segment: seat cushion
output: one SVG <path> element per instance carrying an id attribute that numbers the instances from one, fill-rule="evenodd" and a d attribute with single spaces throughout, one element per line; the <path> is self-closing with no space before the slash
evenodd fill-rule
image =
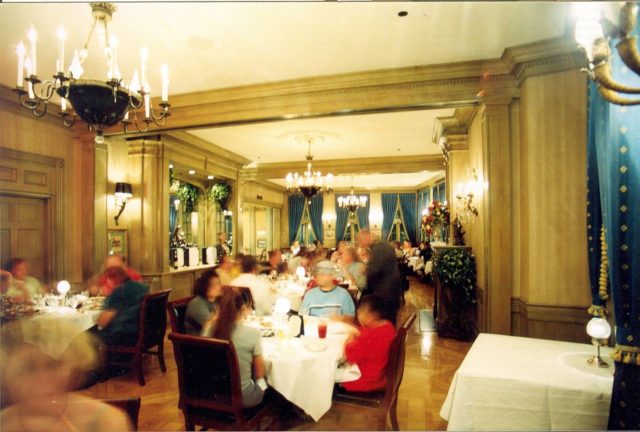
<path id="1" fill-rule="evenodd" d="M 338 385 L 334 386 L 333 400 L 337 402 L 352 404 L 371 407 L 379 407 L 385 395 L 385 390 L 380 390 L 368 392 L 350 392 Z"/>

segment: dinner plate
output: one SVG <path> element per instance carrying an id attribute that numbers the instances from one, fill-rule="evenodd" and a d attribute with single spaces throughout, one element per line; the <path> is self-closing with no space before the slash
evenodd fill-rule
<path id="1" fill-rule="evenodd" d="M 319 352 L 324 351 L 327 347 L 327 346 L 324 342 L 318 341 L 304 341 L 304 346 L 307 351 L 314 352 Z"/>

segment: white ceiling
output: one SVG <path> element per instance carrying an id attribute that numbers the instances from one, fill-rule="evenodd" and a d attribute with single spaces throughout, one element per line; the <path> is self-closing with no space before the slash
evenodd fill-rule
<path id="1" fill-rule="evenodd" d="M 402 156 L 436 154 L 440 152 L 439 148 L 431 142 L 434 118 L 453 115 L 454 108 L 441 109 L 318 118 L 214 128 L 190 131 L 194 135 L 213 143 L 257 163 L 291 162 L 300 161 L 302 166 L 309 144 L 300 138 L 307 136 L 316 137 L 317 143 L 311 144 L 311 152 L 315 160 Z"/>
<path id="2" fill-rule="evenodd" d="M 139 50 L 143 45 L 149 49 L 149 77 L 152 95 L 160 90 L 160 64 L 167 63 L 170 69 L 170 94 L 175 94 L 322 75 L 500 57 L 505 47 L 564 35 L 568 4 L 556 2 L 282 2 L 168 3 L 119 3 L 110 28 L 119 38 L 118 63 L 125 78 L 130 78 L 134 69 L 139 66 Z M 451 109 L 308 119 L 200 130 L 190 132 L 258 163 L 303 161 L 307 146 L 291 140 L 301 132 L 319 133 L 327 139 L 324 144 L 311 147 L 316 159 L 335 159 L 359 157 L 433 154 L 439 151 L 430 143 L 434 117 L 453 113 Z M 90 7 L 84 3 L 57 3 L 13 4 L 1 3 L 0 11 L 0 84 L 15 87 L 17 61 L 14 49 L 20 40 L 25 41 L 30 22 L 38 29 L 38 70 L 40 78 L 53 74 L 56 56 L 56 29 L 63 23 L 69 36 L 66 45 L 66 64 L 70 61 L 73 49 L 83 45 L 91 23 Z M 363 185 L 404 187 L 421 183 L 430 172 L 362 178 Z M 100 79 L 106 76 L 106 65 L 99 49 L 98 37 L 93 39 L 84 78 Z M 408 11 L 407 17 L 398 17 L 398 11 Z"/>

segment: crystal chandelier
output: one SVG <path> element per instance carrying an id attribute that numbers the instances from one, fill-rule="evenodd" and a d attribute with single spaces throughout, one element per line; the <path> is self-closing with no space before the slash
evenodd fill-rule
<path id="1" fill-rule="evenodd" d="M 575 29 L 575 38 L 585 51 L 589 61 L 589 68 L 585 70 L 591 80 L 598 84 L 598 92 L 609 102 L 619 105 L 640 105 L 640 98 L 629 98 L 622 95 L 627 94 L 640 94 L 640 87 L 630 87 L 615 81 L 612 76 L 611 59 L 612 55 L 609 45 L 609 38 L 619 39 L 616 48 L 619 56 L 622 61 L 636 76 L 640 76 L 640 56 L 637 45 L 637 36 L 631 35 L 637 24 L 638 5 L 631 2 L 626 3 L 619 9 L 619 17 L 612 17 L 612 21 L 605 17 L 606 12 L 613 10 L 615 15 L 619 6 L 615 3 L 606 4 L 605 3 L 588 2 L 575 4 L 579 17 Z"/>
<path id="2" fill-rule="evenodd" d="M 350 195 L 346 196 L 342 196 L 338 197 L 338 207 L 347 209 L 351 213 L 355 213 L 358 208 L 363 208 L 366 206 L 367 198 L 366 196 L 355 196 L 353 188 L 353 177 L 350 182 L 352 183 L 351 188 Z"/>
<path id="3" fill-rule="evenodd" d="M 313 171 L 312 164 L 313 157 L 310 151 L 311 145 L 315 138 L 311 136 L 306 136 L 303 138 L 308 144 L 308 152 L 306 157 L 307 163 L 306 170 L 301 176 L 297 173 L 288 173 L 286 177 L 287 187 L 287 191 L 291 193 L 300 193 L 308 200 L 318 194 L 331 192 L 333 189 L 332 185 L 333 181 L 333 175 L 328 173 L 324 179 L 320 171 Z"/>
<path id="4" fill-rule="evenodd" d="M 62 25 L 57 32 L 58 45 L 57 50 L 56 72 L 50 80 L 41 81 L 38 77 L 36 58 L 37 32 L 32 25 L 28 32 L 29 51 L 21 41 L 16 48 L 18 61 L 16 93 L 22 106 L 32 111 L 37 118 L 46 115 L 49 102 L 55 93 L 60 97 L 61 107 L 59 114 L 65 126 L 71 127 L 78 117 L 86 122 L 89 129 L 96 131 L 96 143 L 102 143 L 104 139 L 102 135 L 105 129 L 121 122 L 126 134 L 129 130 L 129 125 L 134 124 L 137 131 L 146 132 L 151 123 L 161 126 L 165 124 L 169 114 L 168 91 L 169 78 L 167 65 L 161 67 L 162 85 L 160 109 L 154 110 L 151 104 L 149 85 L 147 79 L 147 67 L 148 51 L 142 47 L 140 75 L 136 69 L 130 82 L 126 82 L 122 77 L 117 62 L 117 38 L 110 34 L 108 25 L 116 8 L 113 3 L 91 3 L 93 23 L 86 41 L 82 48 L 74 50 L 72 61 L 65 71 L 65 47 L 66 33 Z M 84 72 L 83 64 L 88 56 L 88 45 L 96 29 L 100 32 L 104 41 L 104 51 L 107 65 L 106 80 L 102 81 L 86 79 L 80 79 Z M 144 106 L 144 114 L 139 123 L 136 110 Z M 69 101 L 74 111 L 67 109 Z"/>

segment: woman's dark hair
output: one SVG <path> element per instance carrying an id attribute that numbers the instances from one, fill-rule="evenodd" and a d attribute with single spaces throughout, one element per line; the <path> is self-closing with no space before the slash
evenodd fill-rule
<path id="1" fill-rule="evenodd" d="M 210 279 L 215 278 L 219 279 L 218 275 L 215 268 L 204 271 L 198 278 L 195 283 L 194 289 L 195 295 L 205 298 L 210 284 Z"/>
<path id="2" fill-rule="evenodd" d="M 225 340 L 230 340 L 233 329 L 244 306 L 253 308 L 253 299 L 250 290 L 247 288 L 232 287 L 234 288 L 224 290 L 223 294 L 220 300 L 218 313 L 212 336 L 213 338 Z"/>
<path id="3" fill-rule="evenodd" d="M 11 259 L 6 262 L 3 268 L 5 271 L 12 272 L 15 267 L 16 266 L 25 262 L 25 259 L 17 257 Z"/>
<path id="4" fill-rule="evenodd" d="M 254 272 L 257 266 L 257 262 L 255 257 L 251 255 L 246 255 L 242 257 L 241 262 L 241 272 L 244 273 L 250 273 Z"/>
<path id="5" fill-rule="evenodd" d="M 375 314 L 378 318 L 382 318 L 385 314 L 385 305 L 383 300 L 379 296 L 371 294 L 366 296 L 362 297 L 358 303 L 358 309 L 363 308 L 368 309 L 371 313 Z"/>

